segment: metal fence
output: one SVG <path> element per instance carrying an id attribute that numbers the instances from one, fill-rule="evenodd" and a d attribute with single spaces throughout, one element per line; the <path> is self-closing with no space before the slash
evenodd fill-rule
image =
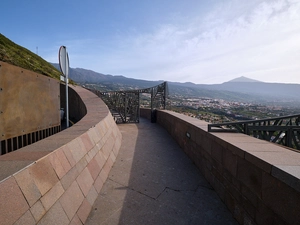
<path id="1" fill-rule="evenodd" d="M 292 115 L 280 117 L 272 118 L 257 120 L 241 121 L 237 122 L 231 122 L 215 124 L 208 124 L 208 132 L 234 132 L 243 133 L 257 138 L 286 146 L 295 149 L 300 150 L 300 114 L 295 114 L 297 115 Z"/>
<path id="2" fill-rule="evenodd" d="M 94 93 L 101 98 L 106 104 L 110 110 L 117 124 L 118 123 L 139 123 L 140 113 L 139 111 L 140 107 L 140 94 L 146 93 L 151 95 L 150 99 L 151 111 L 154 118 L 155 114 L 155 109 L 166 109 L 166 99 L 168 95 L 168 89 L 167 82 L 164 82 L 156 86 L 144 89 L 132 90 L 120 91 L 116 91 L 102 92 L 98 90 L 92 89 L 87 89 Z"/>

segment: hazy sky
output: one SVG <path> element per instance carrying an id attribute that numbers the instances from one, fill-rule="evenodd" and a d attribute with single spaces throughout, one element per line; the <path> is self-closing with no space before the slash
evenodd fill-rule
<path id="1" fill-rule="evenodd" d="M 0 25 L 0 33 L 20 45 L 38 54 L 47 61 L 58 63 L 58 50 L 61 45 L 67 46 L 71 67 L 89 69 L 105 74 L 120 75 L 133 78 L 152 80 L 161 80 L 209 84 L 222 83 L 241 76 L 267 82 L 300 83 L 300 0 L 144 0 L 53 0 L 49 1 L 33 0 L 24 1 L 16 0 L 2 0 L 1 4 Z"/>

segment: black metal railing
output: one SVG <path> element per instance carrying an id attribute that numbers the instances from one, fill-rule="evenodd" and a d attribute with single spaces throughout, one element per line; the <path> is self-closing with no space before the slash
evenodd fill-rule
<path id="1" fill-rule="evenodd" d="M 297 115 L 292 115 L 273 118 L 264 119 L 258 120 L 240 121 L 236 122 L 230 122 L 215 124 L 208 124 L 208 132 L 232 132 L 243 133 L 257 138 L 286 146 L 295 149 L 300 150 L 300 114 L 295 114 Z"/>
<path id="2" fill-rule="evenodd" d="M 33 132 L 15 137 L 14 137 L 0 141 L 0 155 L 4 155 L 5 154 L 19 149 L 26 146 L 34 143 L 48 137 L 57 133 L 61 131 L 61 126 L 59 125 L 57 126 L 56 126 Z"/>
<path id="3" fill-rule="evenodd" d="M 152 115 L 155 115 L 155 109 L 166 109 L 166 100 L 168 93 L 168 89 L 167 82 L 164 82 L 156 86 L 144 89 L 133 90 L 119 91 L 114 91 L 102 92 L 98 90 L 92 89 L 87 89 L 94 93 L 98 96 L 103 100 L 110 110 L 117 124 L 118 123 L 138 123 L 140 116 L 140 94 L 143 93 L 150 94 L 151 96 L 150 102 Z"/>

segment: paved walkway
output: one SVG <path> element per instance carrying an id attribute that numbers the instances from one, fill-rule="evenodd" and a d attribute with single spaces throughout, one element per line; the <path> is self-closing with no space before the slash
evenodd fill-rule
<path id="1" fill-rule="evenodd" d="M 226 207 L 221 201 L 215 192 L 191 161 L 181 150 L 165 130 L 158 125 L 142 119 L 139 124 L 125 124 L 119 126 L 123 136 L 122 146 L 116 161 L 102 190 L 95 203 L 86 223 L 88 225 L 124 225 L 170 225 L 200 225 L 237 224 Z"/>

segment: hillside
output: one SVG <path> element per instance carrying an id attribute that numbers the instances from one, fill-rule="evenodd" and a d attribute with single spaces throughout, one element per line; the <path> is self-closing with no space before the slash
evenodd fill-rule
<path id="1" fill-rule="evenodd" d="M 5 35 L 0 34 L 0 61 L 6 62 L 16 66 L 36 72 L 53 78 L 60 79 L 60 76 L 61 72 L 60 72 L 54 67 L 49 63 L 37 55 L 33 53 L 27 49 L 21 46 L 16 44 L 4 36 Z"/>

